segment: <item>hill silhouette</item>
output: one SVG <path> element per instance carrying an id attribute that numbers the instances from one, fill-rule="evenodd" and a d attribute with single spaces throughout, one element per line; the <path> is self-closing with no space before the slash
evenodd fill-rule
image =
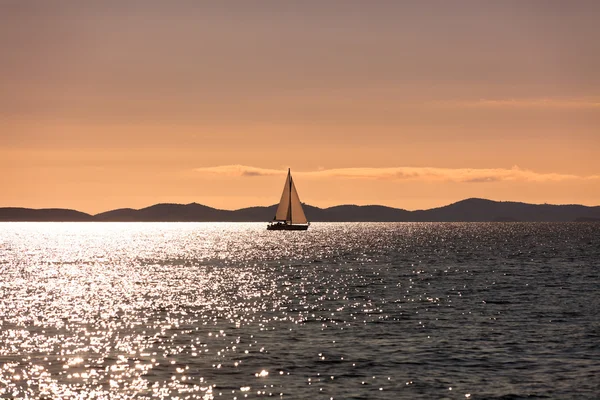
<path id="1" fill-rule="evenodd" d="M 600 212 L 600 207 L 590 207 L 579 205 L 566 205 L 532 204 L 517 202 L 500 202 L 476 198 L 470 198 L 443 207 L 413 212 L 415 221 L 463 221 L 467 222 L 506 221 L 551 222 L 561 222 L 572 221 L 584 217 L 597 217 Z"/>
<path id="2" fill-rule="evenodd" d="M 33 209 L 17 207 L 7 207 L 5 208 L 0 208 L 0 221 L 59 221 L 68 222 L 89 221 L 93 221 L 96 219 L 92 215 L 81 212 L 75 210 L 51 208 L 52 209 Z"/>
<path id="3" fill-rule="evenodd" d="M 133 209 L 120 209 L 109 211 L 95 215 L 95 219 L 99 221 L 129 221 L 152 222 L 174 222 L 197 221 L 215 222 L 216 221 L 226 221 L 226 218 L 231 211 L 221 210 L 195 203 L 187 204 L 188 205 L 163 203 L 154 205 L 137 210 Z"/>
<path id="4" fill-rule="evenodd" d="M 413 211 L 377 205 L 358 206 L 354 205 L 343 205 L 326 208 L 320 208 L 304 204 L 304 211 L 310 221 L 317 222 L 518 222 L 561 222 L 578 221 L 585 222 L 600 221 L 600 206 L 532 204 L 516 202 L 501 202 L 475 198 L 471 198 L 437 208 Z M 0 221 L 103 221 L 126 222 L 265 222 L 273 219 L 277 205 L 252 207 L 235 210 L 222 210 L 195 203 L 190 204 L 158 204 L 140 209 L 123 208 L 92 215 L 73 210 L 59 209 L 0 208 Z"/>

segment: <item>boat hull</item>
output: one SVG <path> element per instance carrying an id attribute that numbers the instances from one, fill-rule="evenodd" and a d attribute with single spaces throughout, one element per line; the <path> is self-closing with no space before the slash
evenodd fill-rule
<path id="1" fill-rule="evenodd" d="M 304 231 L 308 229 L 308 225 L 302 225 L 282 224 L 271 224 L 267 226 L 267 230 L 287 230 L 300 231 Z"/>

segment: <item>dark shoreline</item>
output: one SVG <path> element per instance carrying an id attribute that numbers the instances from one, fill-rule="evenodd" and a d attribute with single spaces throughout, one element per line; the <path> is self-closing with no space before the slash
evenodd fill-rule
<path id="1" fill-rule="evenodd" d="M 314 222 L 600 222 L 600 206 L 532 204 L 515 202 L 502 202 L 483 199 L 471 198 L 438 208 L 411 211 L 378 205 L 359 206 L 353 205 L 343 205 L 326 208 L 319 208 L 304 204 L 304 209 L 308 219 Z M 180 222 L 267 222 L 274 216 L 276 205 L 261 207 L 253 207 L 236 210 L 222 210 L 194 203 L 185 205 L 181 204 L 158 204 L 137 210 L 128 208 L 113 210 L 93 215 L 74 210 L 53 208 L 47 209 L 34 209 L 14 207 L 0 208 L 0 221 L 5 222 Z"/>

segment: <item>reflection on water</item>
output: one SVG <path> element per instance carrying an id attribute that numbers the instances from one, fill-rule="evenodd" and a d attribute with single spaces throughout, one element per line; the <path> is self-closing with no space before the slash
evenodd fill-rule
<path id="1" fill-rule="evenodd" d="M 0 228 L 0 398 L 245 398 L 268 397 L 301 398 L 480 398 L 542 396 L 557 398 L 593 398 L 600 388 L 598 266 L 600 243 L 597 224 L 313 224 L 308 232 L 267 232 L 264 224 L 126 223 L 1 223 Z"/>

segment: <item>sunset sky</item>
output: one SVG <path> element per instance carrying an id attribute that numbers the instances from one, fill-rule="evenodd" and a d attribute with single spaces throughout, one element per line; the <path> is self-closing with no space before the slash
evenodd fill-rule
<path id="1" fill-rule="evenodd" d="M 600 205 L 600 1 L 445 1 L 151 1 L 61 1 L 7 0 L 0 3 L 0 206 L 72 208 L 91 213 L 124 207 L 140 208 L 160 202 L 197 203 L 225 209 L 278 203 L 287 170 L 290 166 L 302 201 L 320 207 L 342 204 L 380 204 L 412 210 L 439 206 L 470 197 L 539 203 Z"/>

